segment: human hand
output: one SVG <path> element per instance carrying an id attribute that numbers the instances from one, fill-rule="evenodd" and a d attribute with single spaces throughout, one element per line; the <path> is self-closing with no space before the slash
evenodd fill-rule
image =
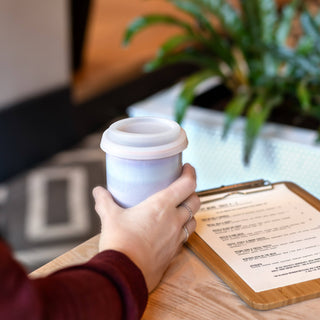
<path id="1" fill-rule="evenodd" d="M 99 187 L 94 188 L 93 193 L 96 203 L 95 208 L 100 217 L 102 226 L 99 247 L 99 251 L 111 249 L 119 251 L 127 255 L 141 270 L 145 278 L 149 292 L 153 290 L 161 279 L 169 264 L 179 251 L 189 235 L 196 229 L 196 222 L 193 216 L 198 210 L 200 206 L 200 201 L 195 192 L 196 186 L 196 176 L 194 168 L 191 165 L 185 164 L 181 176 L 167 188 L 153 195 L 144 201 L 134 207 L 125 209 L 117 205 L 114 201 L 111 195 L 105 188 Z"/>

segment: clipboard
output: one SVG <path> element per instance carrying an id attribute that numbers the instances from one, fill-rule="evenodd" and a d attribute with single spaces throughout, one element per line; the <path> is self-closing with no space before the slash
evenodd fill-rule
<path id="1" fill-rule="evenodd" d="M 320 278 L 294 284 L 269 290 L 257 292 L 252 289 L 202 238 L 196 231 L 190 237 L 186 245 L 192 251 L 215 273 L 246 303 L 251 307 L 258 310 L 267 310 L 277 308 L 309 299 L 320 297 Z M 263 180 L 256 180 L 234 185 L 227 186 L 198 192 L 200 199 L 209 195 L 218 194 L 224 194 L 223 198 L 227 197 L 233 194 L 243 194 L 244 196 L 249 193 L 261 192 L 261 195 L 271 189 L 278 184 L 284 184 L 290 190 L 303 199 L 312 206 L 320 213 L 320 201 L 309 193 L 294 183 L 290 182 L 281 182 L 273 183 Z"/>

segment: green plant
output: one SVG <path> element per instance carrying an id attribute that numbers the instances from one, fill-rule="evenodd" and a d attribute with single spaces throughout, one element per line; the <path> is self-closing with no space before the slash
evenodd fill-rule
<path id="1" fill-rule="evenodd" d="M 191 62 L 199 66 L 199 71 L 185 79 L 182 91 L 175 105 L 175 118 L 180 124 L 189 106 L 195 97 L 195 91 L 198 85 L 210 77 L 219 76 L 223 84 L 232 91 L 232 96 L 225 108 L 226 115 L 223 136 L 227 135 L 234 120 L 243 114 L 246 118 L 244 154 L 244 162 L 248 163 L 257 137 L 263 125 L 269 118 L 274 109 L 281 105 L 286 97 L 292 97 L 296 103 L 290 107 L 298 109 L 301 114 L 312 116 L 320 122 L 320 14 L 313 16 L 301 1 L 293 1 L 279 11 L 274 0 L 240 0 L 238 9 L 225 0 L 166 0 L 193 19 L 183 19 L 168 14 L 151 14 L 139 17 L 130 24 L 124 35 L 124 45 L 128 44 L 136 34 L 147 27 L 161 23 L 177 26 L 182 31 L 167 40 L 159 49 L 155 58 L 144 67 L 148 72 L 169 64 L 181 62 Z M 298 17 L 303 31 L 295 45 L 290 46 L 286 43 L 292 31 L 292 21 Z"/>

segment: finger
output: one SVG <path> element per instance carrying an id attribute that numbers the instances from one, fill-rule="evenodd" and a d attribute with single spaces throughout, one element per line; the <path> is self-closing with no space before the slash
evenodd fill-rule
<path id="1" fill-rule="evenodd" d="M 107 214 L 112 214 L 113 212 L 117 212 L 121 209 L 114 201 L 109 191 L 108 191 L 104 188 L 100 186 L 94 188 L 92 192 L 95 202 L 95 209 L 99 215 L 101 217 Z"/>
<path id="2" fill-rule="evenodd" d="M 181 217 L 181 225 L 185 224 L 190 221 L 199 209 L 200 207 L 200 200 L 197 194 L 195 193 L 194 193 L 185 200 L 178 206 L 178 212 Z"/>
<path id="3" fill-rule="evenodd" d="M 195 192 L 196 186 L 196 176 L 195 169 L 189 164 L 184 164 L 181 176 L 168 187 L 160 192 L 158 195 L 159 197 L 168 201 L 177 206 L 181 203 L 193 193 Z"/>
<path id="4" fill-rule="evenodd" d="M 193 217 L 189 222 L 184 225 L 181 230 L 181 243 L 183 243 L 187 242 L 191 234 L 195 231 L 196 227 L 197 224 L 195 219 Z"/>

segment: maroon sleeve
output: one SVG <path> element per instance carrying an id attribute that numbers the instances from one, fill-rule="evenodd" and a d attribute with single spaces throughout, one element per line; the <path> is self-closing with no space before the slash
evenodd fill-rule
<path id="1" fill-rule="evenodd" d="M 64 269 L 43 278 L 33 280 L 29 279 L 23 268 L 12 258 L 10 251 L 4 244 L 0 242 L 0 255 L 1 259 L 0 268 L 0 319 L 66 319 L 70 320 L 75 319 L 140 319 L 146 306 L 148 295 L 146 284 L 142 273 L 132 261 L 122 253 L 110 250 L 99 253 L 85 264 Z"/>

